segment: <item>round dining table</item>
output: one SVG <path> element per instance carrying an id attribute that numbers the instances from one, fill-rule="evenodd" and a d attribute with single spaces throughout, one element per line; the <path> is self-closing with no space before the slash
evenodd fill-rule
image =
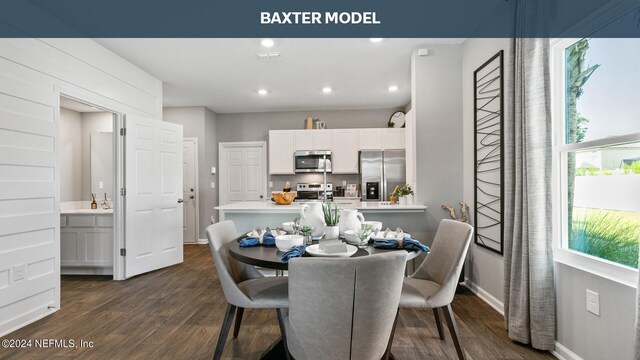
<path id="1" fill-rule="evenodd" d="M 239 247 L 239 241 L 247 235 L 242 235 L 227 245 L 230 256 L 240 262 L 258 267 L 277 270 L 288 270 L 288 264 L 282 262 L 281 258 L 284 252 L 280 251 L 274 246 L 264 246 L 260 245 L 249 247 Z M 401 249 L 383 249 L 375 248 L 370 244 L 366 247 L 360 248 L 350 257 L 357 257 L 378 254 L 393 251 L 407 251 L 407 261 L 415 259 L 420 253 L 419 251 L 408 251 Z M 305 256 L 311 256 L 306 253 Z"/>
<path id="2" fill-rule="evenodd" d="M 246 237 L 246 233 L 226 245 L 228 251 L 231 257 L 240 262 L 262 268 L 271 269 L 276 270 L 276 275 L 283 272 L 288 269 L 288 264 L 283 262 L 281 258 L 284 253 L 273 246 L 264 246 L 260 245 L 249 247 L 240 247 L 239 243 L 242 238 Z M 378 254 L 393 251 L 406 251 L 407 253 L 407 261 L 413 260 L 421 253 L 418 251 L 408 251 L 401 249 L 381 249 L 373 247 L 371 243 L 366 247 L 359 247 L 357 252 L 350 257 L 357 257 Z M 280 338 L 261 354 L 260 360 L 273 360 L 286 358 L 285 348 L 283 339 Z M 390 354 L 390 359 L 394 359 L 393 354 Z M 307 252 L 304 257 L 310 256 Z M 415 262 L 413 265 L 415 271 Z"/>

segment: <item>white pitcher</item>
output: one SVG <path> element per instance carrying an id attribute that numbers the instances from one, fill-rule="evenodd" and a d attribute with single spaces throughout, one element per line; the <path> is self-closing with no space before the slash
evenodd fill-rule
<path id="1" fill-rule="evenodd" d="M 312 228 L 312 238 L 317 239 L 321 238 L 324 234 L 325 230 L 324 211 L 323 213 L 322 203 L 318 202 L 309 202 L 311 203 L 303 204 L 300 208 L 300 227 L 307 226 Z"/>
<path id="2" fill-rule="evenodd" d="M 341 236 L 345 236 L 345 231 L 349 230 L 353 230 L 357 232 L 361 230 L 363 222 L 365 221 L 364 216 L 355 209 L 342 209 L 340 215 L 339 224 L 339 231 Z"/>

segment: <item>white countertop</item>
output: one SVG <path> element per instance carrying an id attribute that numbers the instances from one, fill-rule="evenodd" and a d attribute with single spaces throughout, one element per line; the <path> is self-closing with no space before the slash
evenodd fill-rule
<path id="1" fill-rule="evenodd" d="M 90 209 L 91 202 L 87 201 L 73 201 L 69 202 L 60 202 L 60 211 L 61 215 L 71 214 L 88 215 L 102 215 L 106 214 L 113 215 L 113 209 L 105 209 L 100 205 L 98 205 L 98 209 Z"/>
<path id="2" fill-rule="evenodd" d="M 228 213 L 240 213 L 264 212 L 275 213 L 294 213 L 298 211 L 303 202 L 295 202 L 289 205 L 279 205 L 271 201 L 257 201 L 255 202 L 241 202 L 215 207 L 215 209 Z M 420 205 L 387 205 L 376 202 L 358 202 L 353 205 L 349 204 L 339 204 L 339 208 L 355 208 L 362 212 L 424 212 L 428 206 Z"/>

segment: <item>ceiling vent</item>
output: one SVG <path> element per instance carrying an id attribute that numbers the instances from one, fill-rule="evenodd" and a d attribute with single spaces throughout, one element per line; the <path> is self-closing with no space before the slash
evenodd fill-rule
<path id="1" fill-rule="evenodd" d="M 278 58 L 281 56 L 280 52 L 264 52 L 260 53 L 257 53 L 258 58 L 263 59 L 269 59 Z"/>

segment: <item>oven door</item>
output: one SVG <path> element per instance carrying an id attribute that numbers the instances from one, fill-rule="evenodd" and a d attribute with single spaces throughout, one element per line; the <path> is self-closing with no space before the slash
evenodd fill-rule
<path id="1" fill-rule="evenodd" d="M 309 173 L 318 172 L 323 173 L 325 166 L 326 161 L 326 171 L 331 173 L 331 153 L 324 151 L 300 151 L 295 153 L 295 173 Z"/>

